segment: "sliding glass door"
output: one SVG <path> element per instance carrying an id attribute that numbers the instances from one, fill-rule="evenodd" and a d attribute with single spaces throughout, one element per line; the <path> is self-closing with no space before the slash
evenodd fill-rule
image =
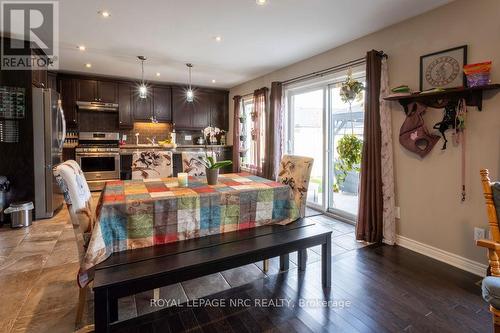
<path id="1" fill-rule="evenodd" d="M 318 84 L 287 89 L 287 152 L 291 154 L 312 157 L 314 161 L 307 197 L 307 205 L 311 208 L 331 213 L 342 218 L 355 222 L 358 209 L 359 165 L 355 165 L 352 170 L 346 170 L 342 163 L 342 158 L 339 154 L 339 145 L 348 140 L 363 140 L 364 106 L 364 98 L 362 94 L 349 105 L 340 99 L 340 88 L 346 77 L 345 72 L 327 81 Z M 354 72 L 353 77 L 364 84 L 365 80 L 363 71 Z"/>
<path id="2" fill-rule="evenodd" d="M 295 90 L 288 95 L 288 151 L 295 155 L 305 156 L 314 158 L 314 162 L 313 166 L 308 190 L 307 201 L 308 206 L 318 209 L 324 209 L 325 203 L 324 192 L 325 194 L 324 169 L 324 119 L 325 97 L 325 90 L 323 87 L 318 89 L 314 88 Z"/>
<path id="3" fill-rule="evenodd" d="M 341 82 L 329 85 L 329 106 L 328 110 L 329 116 L 329 155 L 328 167 L 329 181 L 328 210 L 336 215 L 348 220 L 355 221 L 358 210 L 358 198 L 360 165 L 356 164 L 351 170 L 347 170 L 343 165 L 342 157 L 339 153 L 339 145 L 351 143 L 356 140 L 363 141 L 364 113 L 364 96 L 361 95 L 349 105 L 341 100 L 340 96 Z M 364 83 L 364 75 L 359 75 L 357 79 Z"/>

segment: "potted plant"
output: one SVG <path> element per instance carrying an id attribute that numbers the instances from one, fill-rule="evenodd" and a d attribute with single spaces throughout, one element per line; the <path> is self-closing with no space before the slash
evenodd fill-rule
<path id="1" fill-rule="evenodd" d="M 351 134 L 347 134 L 342 137 L 339 141 L 337 145 L 338 160 L 335 164 L 336 176 L 336 182 L 334 185 L 334 191 L 337 193 L 347 177 L 349 172 L 354 172 L 358 173 L 360 169 L 363 141 L 355 135 Z"/>
<path id="2" fill-rule="evenodd" d="M 206 154 L 204 158 L 201 159 L 201 161 L 205 167 L 206 169 L 206 173 L 207 181 L 208 185 L 216 185 L 218 181 L 219 169 L 223 168 L 232 164 L 232 161 L 228 160 L 221 161 L 217 162 L 215 160 L 212 156 L 208 156 L 208 154 Z"/>

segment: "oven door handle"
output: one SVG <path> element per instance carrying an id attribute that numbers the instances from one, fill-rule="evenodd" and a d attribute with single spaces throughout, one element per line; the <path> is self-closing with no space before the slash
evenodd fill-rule
<path id="1" fill-rule="evenodd" d="M 118 153 L 83 153 L 77 152 L 76 155 L 78 157 L 92 157 L 96 158 L 103 157 L 118 157 L 121 155 Z"/>

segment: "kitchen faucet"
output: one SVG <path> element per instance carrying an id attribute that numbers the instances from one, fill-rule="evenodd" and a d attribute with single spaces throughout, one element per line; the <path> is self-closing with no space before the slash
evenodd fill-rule
<path id="1" fill-rule="evenodd" d="M 148 138 L 146 138 L 153 146 L 157 145 L 156 140 L 156 136 L 153 136 L 151 140 L 148 136 Z"/>

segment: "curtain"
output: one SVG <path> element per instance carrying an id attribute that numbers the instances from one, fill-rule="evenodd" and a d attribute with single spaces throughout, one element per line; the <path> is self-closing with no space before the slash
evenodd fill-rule
<path id="1" fill-rule="evenodd" d="M 381 172 L 382 182 L 383 204 L 383 211 L 382 215 L 383 225 L 383 242 L 391 245 L 395 245 L 396 231 L 396 223 L 395 219 L 396 215 L 394 185 L 393 155 L 392 126 L 390 102 L 383 99 L 390 93 L 387 62 L 387 58 L 383 56 L 381 63 L 381 84 L 379 101 L 380 105 L 381 148 Z"/>
<path id="2" fill-rule="evenodd" d="M 266 132 L 267 135 L 266 140 L 266 148 L 263 169 L 263 176 L 269 179 L 276 180 L 280 163 L 280 160 L 283 154 L 283 118 L 284 120 L 282 104 L 283 87 L 281 82 L 272 82 L 271 86 L 269 111 L 266 118 L 267 129 Z"/>
<path id="3" fill-rule="evenodd" d="M 364 126 L 364 141 L 362 155 L 359 199 L 358 218 L 356 229 L 356 239 L 371 242 L 381 242 L 383 237 L 383 204 L 382 187 L 381 164 L 381 142 L 380 109 L 381 67 L 381 60 L 382 56 L 378 51 L 372 50 L 367 53 L 366 64 L 366 82 Z"/>
<path id="4" fill-rule="evenodd" d="M 248 171 L 259 176 L 263 176 L 263 162 L 266 155 L 266 117 L 268 117 L 266 110 L 267 104 L 267 98 L 268 88 L 265 87 L 260 89 L 255 90 L 253 96 L 253 110 L 251 116 L 251 133 L 250 144 L 254 146 L 251 151 L 253 164 L 247 166 L 249 170 Z"/>
<path id="5" fill-rule="evenodd" d="M 241 111 L 242 103 L 242 97 L 238 95 L 233 97 L 234 104 L 233 137 L 233 172 L 240 172 L 240 121 L 239 119 Z"/>

